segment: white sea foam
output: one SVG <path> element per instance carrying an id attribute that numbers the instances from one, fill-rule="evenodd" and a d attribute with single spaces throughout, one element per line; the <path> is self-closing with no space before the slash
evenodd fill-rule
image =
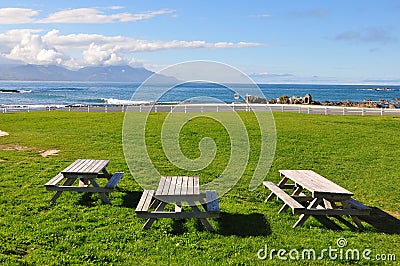
<path id="1" fill-rule="evenodd" d="M 124 100 L 112 98 L 102 98 L 102 99 L 106 104 L 121 105 L 138 105 L 149 104 L 152 102 L 148 101 L 138 101 Z"/>
<path id="2" fill-rule="evenodd" d="M 0 105 L 0 108 L 15 109 L 46 109 L 50 107 L 50 108 L 55 109 L 59 109 L 66 108 L 66 105 L 50 104 L 34 104 L 30 105 Z"/>

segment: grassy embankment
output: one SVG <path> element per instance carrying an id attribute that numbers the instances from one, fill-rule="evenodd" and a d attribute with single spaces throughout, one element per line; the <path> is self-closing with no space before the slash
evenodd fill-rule
<path id="1" fill-rule="evenodd" d="M 146 264 L 211 264 L 253 265 L 259 263 L 279 264 L 280 260 L 274 255 L 274 261 L 260 261 L 257 257 L 257 251 L 267 245 L 269 249 L 314 249 L 318 252 L 328 247 L 336 248 L 337 239 L 343 237 L 349 242 L 346 248 L 364 250 L 371 249 L 373 254 L 395 254 L 400 261 L 400 222 L 392 217 L 381 216 L 383 211 L 399 217 L 400 162 L 398 158 L 400 117 L 331 116 L 276 113 L 277 147 L 273 164 L 265 180 L 279 181 L 278 169 L 312 169 L 353 192 L 356 199 L 374 208 L 375 219 L 366 224 L 365 232 L 354 232 L 345 227 L 343 231 L 329 230 L 312 217 L 301 228 L 291 229 L 296 219 L 289 211 L 277 215 L 281 202 L 275 200 L 268 203 L 263 203 L 269 191 L 260 187 L 251 193 L 247 188 L 258 159 L 259 133 L 253 116 L 249 112 L 240 114 L 246 125 L 252 148 L 247 168 L 242 178 L 234 188 L 220 199 L 221 217 L 211 221 L 217 232 L 209 234 L 197 220 L 177 221 L 166 219 L 156 221 L 149 231 L 141 231 L 144 220 L 136 218 L 134 211 L 142 190 L 130 173 L 124 159 L 121 137 L 123 113 L 92 113 L 36 112 L 0 115 L 0 129 L 9 132 L 10 136 L 0 137 L 0 263 L 7 264 L 67 265 L 72 264 L 131 264 L 135 262 Z M 219 175 L 226 165 L 229 157 L 229 138 L 221 125 L 209 119 L 203 118 L 194 119 L 184 126 L 180 135 L 182 151 L 190 158 L 199 157 L 198 142 L 202 137 L 214 138 L 219 150 L 214 161 L 207 169 L 192 173 L 177 169 L 167 161 L 162 151 L 159 135 L 164 114 L 153 114 L 148 124 L 147 135 L 148 150 L 154 163 L 163 175 L 196 174 L 204 181 Z M 53 176 L 77 158 L 110 159 L 109 170 L 126 172 L 116 192 L 110 194 L 112 206 L 102 204 L 99 196 L 64 192 L 55 205 L 48 205 L 53 193 L 46 191 L 43 185 Z M 59 155 L 44 158 L 39 155 L 39 150 L 60 149 Z M 345 261 L 325 259 L 324 264 L 334 264 Z M 364 265 L 378 261 L 360 260 Z M 288 260 L 289 264 L 297 265 L 300 261 Z M 305 263 L 318 263 L 318 261 L 301 261 Z"/>

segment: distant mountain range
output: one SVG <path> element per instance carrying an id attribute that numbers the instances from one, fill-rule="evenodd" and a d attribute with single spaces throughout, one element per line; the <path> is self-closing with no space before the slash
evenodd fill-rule
<path id="1" fill-rule="evenodd" d="M 37 65 L 30 64 L 26 65 L 0 65 L 0 80 L 34 81 L 82 81 L 105 82 L 142 82 L 155 73 L 142 67 L 140 68 L 134 68 L 128 65 L 118 66 L 92 66 L 86 67 L 76 70 L 72 70 L 56 65 Z M 177 82 L 177 80 L 173 77 L 169 77 L 157 74 L 152 80 L 159 83 Z"/>

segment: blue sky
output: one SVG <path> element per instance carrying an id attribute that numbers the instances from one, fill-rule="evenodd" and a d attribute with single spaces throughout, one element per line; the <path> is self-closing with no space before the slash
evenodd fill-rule
<path id="1" fill-rule="evenodd" d="M 348 1 L 340 0 L 232 1 L 192 1 L 188 0 L 172 1 L 34 1 L 0 1 L 0 63 L 17 62 L 40 64 L 57 64 L 72 68 L 96 65 L 128 64 L 147 68 L 156 71 L 173 64 L 191 60 L 209 60 L 222 62 L 237 67 L 259 82 L 272 83 L 351 83 L 374 84 L 400 84 L 400 2 L 395 0 L 356 0 Z"/>

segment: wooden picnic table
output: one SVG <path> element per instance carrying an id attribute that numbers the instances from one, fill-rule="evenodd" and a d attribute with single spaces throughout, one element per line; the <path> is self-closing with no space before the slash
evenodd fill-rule
<path id="1" fill-rule="evenodd" d="M 208 231 L 214 231 L 212 226 L 206 218 L 211 218 L 218 217 L 220 212 L 216 191 L 210 190 L 200 194 L 199 177 L 181 176 L 168 176 L 170 177 L 161 176 L 157 191 L 151 190 L 144 190 L 144 191 L 136 209 L 137 218 L 148 218 L 143 228 L 144 230 L 149 229 L 156 219 L 163 218 L 173 218 L 177 220 L 187 218 L 198 218 L 206 228 Z M 175 204 L 175 211 L 164 211 L 164 208 L 169 204 Z M 187 203 L 190 207 L 190 211 L 183 211 L 183 204 Z"/>
<path id="2" fill-rule="evenodd" d="M 370 208 L 353 199 L 354 194 L 333 182 L 318 174 L 311 170 L 279 170 L 282 180 L 276 185 L 271 182 L 263 182 L 264 186 L 272 191 L 266 200 L 267 201 L 271 200 L 275 195 L 285 203 L 279 211 L 279 213 L 291 207 L 293 214 L 300 214 L 300 217 L 293 227 L 301 226 L 310 216 L 314 216 L 318 219 L 326 222 L 334 227 L 339 228 L 336 224 L 327 217 L 329 216 L 333 217 L 353 229 L 356 227 L 341 216 L 345 215 L 350 216 L 353 221 L 359 229 L 364 228 L 357 216 L 370 215 Z M 285 192 L 288 189 L 292 191 L 290 195 Z M 290 179 L 295 184 L 287 184 Z"/>
<path id="3" fill-rule="evenodd" d="M 55 203 L 64 191 L 83 192 L 98 193 L 104 203 L 111 204 L 111 203 L 106 193 L 113 191 L 124 174 L 123 172 L 117 172 L 112 175 L 106 170 L 109 160 L 78 159 L 63 170 L 48 182 L 45 185 L 46 189 L 50 191 L 57 191 L 55 195 L 51 198 L 51 203 Z M 100 186 L 96 180 L 98 178 L 106 178 L 108 181 L 104 187 Z M 76 181 L 80 181 L 78 185 L 73 185 Z M 65 179 L 62 185 L 58 184 Z"/>

